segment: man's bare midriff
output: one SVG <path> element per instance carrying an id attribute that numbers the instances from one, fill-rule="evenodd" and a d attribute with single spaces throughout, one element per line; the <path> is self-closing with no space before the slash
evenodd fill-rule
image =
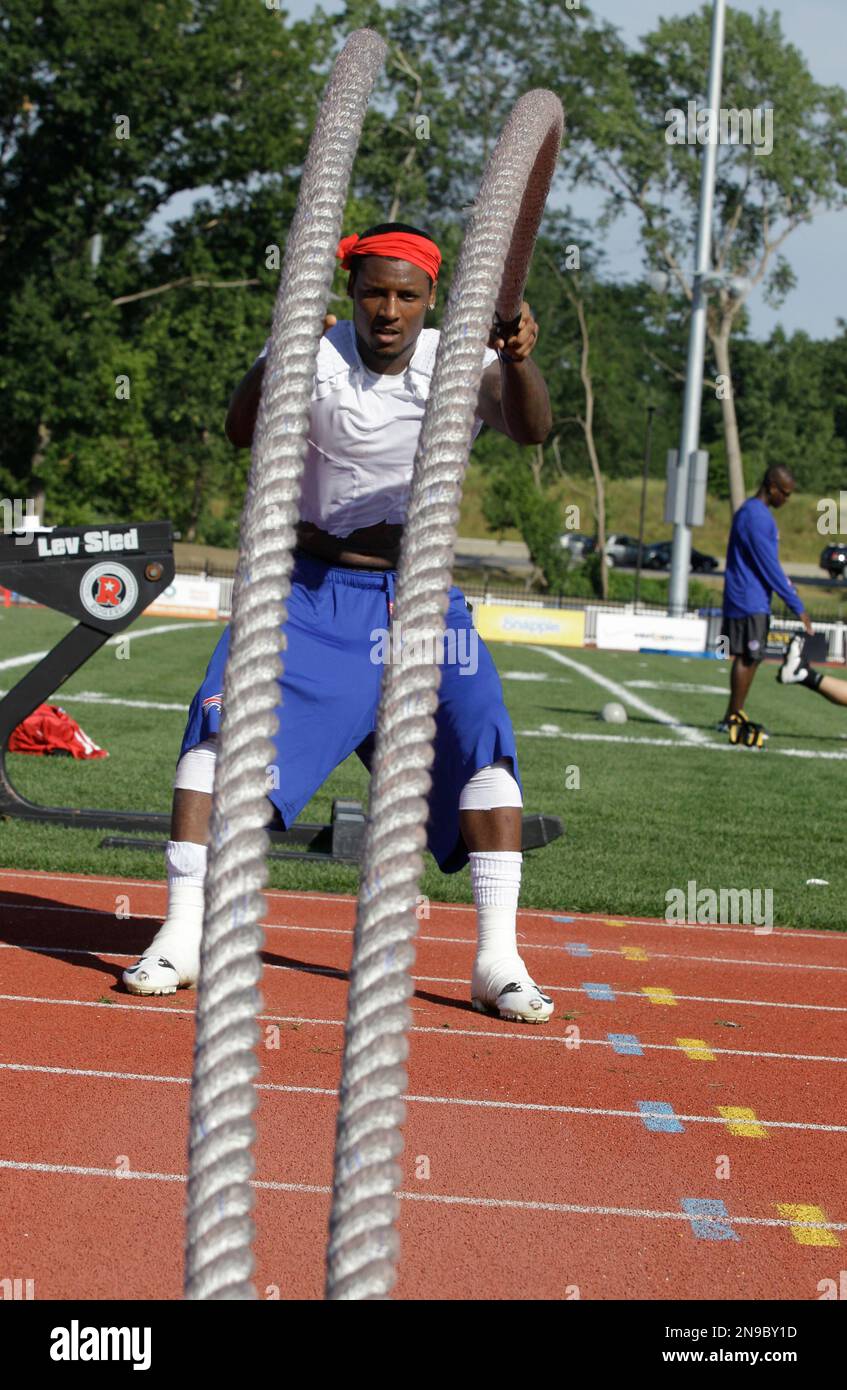
<path id="1" fill-rule="evenodd" d="M 397 567 L 403 527 L 384 522 L 357 530 L 342 538 L 334 536 L 311 523 L 300 521 L 297 525 L 297 544 L 300 549 L 332 564 L 371 569 L 392 569 Z"/>

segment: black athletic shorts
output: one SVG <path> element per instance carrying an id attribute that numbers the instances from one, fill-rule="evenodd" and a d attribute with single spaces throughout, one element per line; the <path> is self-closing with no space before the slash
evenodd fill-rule
<path id="1" fill-rule="evenodd" d="M 770 624 L 770 613 L 758 613 L 742 617 L 723 617 L 722 636 L 729 638 L 730 655 L 743 657 L 749 662 L 760 662 L 764 658 L 766 649 Z"/>

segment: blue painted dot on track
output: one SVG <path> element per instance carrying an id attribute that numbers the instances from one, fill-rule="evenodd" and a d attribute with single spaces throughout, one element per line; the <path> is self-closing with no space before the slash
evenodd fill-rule
<path id="1" fill-rule="evenodd" d="M 607 1038 L 611 1042 L 614 1052 L 620 1055 L 644 1056 L 643 1049 L 637 1037 L 632 1034 L 620 1033 L 608 1033 Z"/>
<path id="2" fill-rule="evenodd" d="M 593 954 L 590 946 L 586 943 L 566 943 L 565 948 L 570 955 L 577 957 L 589 957 Z"/>
<path id="3" fill-rule="evenodd" d="M 615 1002 L 616 996 L 611 986 L 605 983 L 583 983 L 581 987 L 591 999 L 604 1001 Z"/>
<path id="4" fill-rule="evenodd" d="M 672 1105 L 666 1102 L 654 1101 L 636 1101 L 637 1105 L 641 1113 L 643 1122 L 650 1132 L 673 1133 L 684 1133 L 684 1127 L 675 1114 Z"/>
<path id="5" fill-rule="evenodd" d="M 701 1239 L 714 1240 L 727 1240 L 740 1241 L 740 1237 L 729 1223 L 729 1215 L 723 1200 L 711 1199 L 683 1198 L 680 1205 L 689 1217 L 694 1235 Z"/>

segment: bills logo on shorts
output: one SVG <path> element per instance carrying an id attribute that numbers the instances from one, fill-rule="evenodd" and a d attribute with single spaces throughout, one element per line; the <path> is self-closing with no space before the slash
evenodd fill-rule
<path id="1" fill-rule="evenodd" d="M 138 598 L 138 583 L 130 570 L 121 564 L 108 561 L 93 566 L 86 571 L 80 583 L 80 599 L 84 608 L 93 616 L 108 621 L 117 621 L 132 611 Z"/>
<path id="2" fill-rule="evenodd" d="M 218 694 L 210 696 L 203 700 L 202 707 L 204 716 L 210 714 L 213 710 L 220 714 L 222 709 L 222 694 Z"/>

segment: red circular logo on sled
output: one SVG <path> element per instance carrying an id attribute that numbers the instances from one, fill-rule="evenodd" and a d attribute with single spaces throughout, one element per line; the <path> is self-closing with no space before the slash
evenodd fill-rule
<path id="1" fill-rule="evenodd" d="M 126 616 L 134 608 L 138 595 L 138 585 L 133 573 L 123 565 L 108 561 L 93 566 L 85 572 L 80 584 L 80 599 L 84 607 L 92 616 L 109 621 L 116 621 Z"/>

